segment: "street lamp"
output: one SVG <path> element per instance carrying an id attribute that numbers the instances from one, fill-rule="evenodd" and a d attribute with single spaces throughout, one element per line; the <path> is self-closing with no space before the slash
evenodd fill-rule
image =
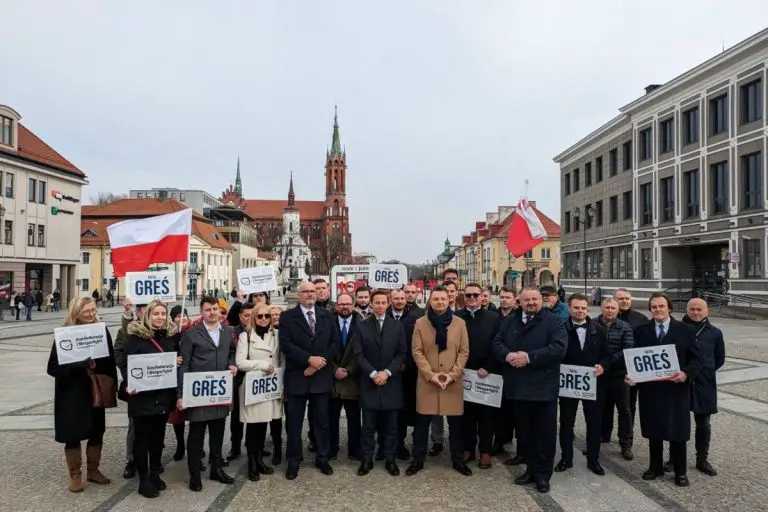
<path id="1" fill-rule="evenodd" d="M 583 259 L 582 264 L 584 284 L 584 294 L 587 295 L 587 264 L 586 260 L 587 244 L 587 226 L 591 224 L 591 220 L 595 214 L 595 210 L 592 206 L 588 206 L 585 212 L 585 216 L 582 220 L 581 215 L 582 213 L 579 207 L 574 208 L 573 213 L 574 222 L 583 225 L 583 231 L 584 235 L 583 240 Z"/>

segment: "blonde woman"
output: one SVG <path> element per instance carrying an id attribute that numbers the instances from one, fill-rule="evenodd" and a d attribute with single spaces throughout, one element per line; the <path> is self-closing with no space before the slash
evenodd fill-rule
<path id="1" fill-rule="evenodd" d="M 279 321 L 281 313 L 286 309 L 283 305 L 270 305 L 270 312 L 272 316 L 271 322 L 274 329 L 279 329 Z"/>
<path id="2" fill-rule="evenodd" d="M 87 464 L 87 481 L 101 485 L 109 484 L 110 480 L 99 471 L 105 425 L 105 408 L 93 408 L 92 380 L 90 373 L 109 376 L 117 382 L 116 366 L 111 336 L 106 330 L 109 357 L 67 364 L 59 364 L 55 342 L 52 348 L 47 367 L 47 373 L 55 379 L 54 416 L 56 441 L 65 445 L 65 454 L 69 475 L 69 491 L 74 492 L 81 492 L 85 489 L 82 480 L 82 453 L 81 440 L 87 440 L 86 454 Z M 91 297 L 78 297 L 70 302 L 64 326 L 70 326 L 95 323 L 99 322 L 96 305 Z"/>
<path id="3" fill-rule="evenodd" d="M 246 330 L 240 335 L 237 346 L 236 363 L 238 370 L 245 372 L 258 372 L 263 375 L 271 375 L 278 371 L 281 357 L 277 332 L 272 326 L 270 308 L 264 303 L 253 308 Z M 260 474 L 269 475 L 275 472 L 273 468 L 266 465 L 262 459 L 267 427 L 271 421 L 282 418 L 282 402 L 280 398 L 246 406 L 245 401 L 245 379 L 239 390 L 240 396 L 240 421 L 246 424 L 246 447 L 248 455 L 248 476 L 251 481 L 258 481 Z"/>

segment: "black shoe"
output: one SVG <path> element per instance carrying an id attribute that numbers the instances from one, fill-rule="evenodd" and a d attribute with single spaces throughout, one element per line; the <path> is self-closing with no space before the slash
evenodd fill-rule
<path id="1" fill-rule="evenodd" d="M 504 465 L 510 466 L 514 466 L 522 464 L 525 462 L 523 457 L 519 454 L 515 456 L 504 461 Z"/>
<path id="2" fill-rule="evenodd" d="M 563 472 L 567 470 L 568 469 L 573 467 L 573 463 L 565 460 L 561 459 L 554 468 L 554 472 Z"/>
<path id="3" fill-rule="evenodd" d="M 357 472 L 358 476 L 364 476 L 368 474 L 373 467 L 373 462 L 369 460 L 364 460 L 361 464 Z"/>
<path id="4" fill-rule="evenodd" d="M 390 475 L 393 476 L 398 476 L 400 475 L 400 471 L 395 461 L 389 461 L 385 463 L 385 468 Z"/>
<path id="5" fill-rule="evenodd" d="M 550 484 L 547 482 L 542 480 L 537 482 L 536 483 L 536 488 L 538 492 L 543 493 L 548 493 L 550 490 Z"/>
<path id="6" fill-rule="evenodd" d="M 397 459 L 402 460 L 409 460 L 411 456 L 411 455 L 407 448 L 403 445 L 402 445 L 397 448 L 396 457 Z"/>
<path id="7" fill-rule="evenodd" d="M 589 462 L 588 460 L 587 466 L 593 473 L 599 476 L 604 476 L 605 472 L 601 465 L 600 465 L 599 461 L 593 461 Z"/>
<path id="8" fill-rule="evenodd" d="M 463 462 L 454 462 L 452 466 L 454 470 L 465 476 L 471 476 L 472 472 L 465 462 L 461 461 Z"/>
<path id="9" fill-rule="evenodd" d="M 659 472 L 655 471 L 651 469 L 646 470 L 642 475 L 642 479 L 649 481 L 657 479 L 655 478 L 663 477 L 664 473 L 663 471 Z"/>
<path id="10" fill-rule="evenodd" d="M 145 476 L 140 479 L 138 490 L 138 493 L 147 498 L 157 498 L 160 493 L 158 489 L 154 486 L 149 478 Z"/>
<path id="11" fill-rule="evenodd" d="M 225 473 L 222 468 L 218 467 L 211 468 L 210 476 L 210 480 L 217 481 L 224 484 L 233 484 L 235 479 Z"/>
<path id="12" fill-rule="evenodd" d="M 136 473 L 136 469 L 134 463 L 130 462 L 125 465 L 125 466 L 123 474 L 123 478 L 126 479 L 130 479 L 134 477 Z"/>
<path id="13" fill-rule="evenodd" d="M 250 481 L 259 481 L 260 475 L 258 470 L 256 456 L 252 454 L 248 454 L 248 477 Z"/>
<path id="14" fill-rule="evenodd" d="M 416 474 L 424 468 L 424 463 L 421 461 L 413 460 L 409 466 L 406 470 L 406 475 L 408 476 L 412 476 Z"/>
<path id="15" fill-rule="evenodd" d="M 310 441 L 308 445 L 308 451 L 311 452 L 316 452 L 317 450 L 315 444 Z"/>
<path id="16" fill-rule="evenodd" d="M 289 462 L 288 466 L 285 473 L 285 478 L 288 480 L 293 480 L 297 478 L 298 473 L 299 469 L 298 465 L 294 465 Z"/>
<path id="17" fill-rule="evenodd" d="M 235 460 L 239 458 L 241 454 L 241 450 L 240 449 L 233 446 L 226 458 L 228 462 L 229 461 Z"/>
<path id="18" fill-rule="evenodd" d="M 686 475 L 679 475 L 675 476 L 675 484 L 680 487 L 688 487 L 690 484 L 688 479 Z"/>
<path id="19" fill-rule="evenodd" d="M 189 489 L 195 492 L 199 492 L 202 490 L 202 486 L 201 477 L 200 473 L 190 474 Z"/>
<path id="20" fill-rule="evenodd" d="M 328 476 L 333 475 L 334 472 L 332 468 L 328 462 L 321 462 L 316 460 L 315 463 L 315 467 L 321 471 L 324 475 Z"/>
<path id="21" fill-rule="evenodd" d="M 663 468 L 664 472 L 672 472 L 674 471 L 674 467 L 672 462 L 673 461 L 669 460 L 665 462 Z"/>
<path id="22" fill-rule="evenodd" d="M 259 473 L 265 475 L 271 475 L 274 473 L 274 469 L 271 467 L 266 465 L 263 461 L 261 457 L 262 456 L 258 456 L 256 462 L 256 467 Z"/>
<path id="23" fill-rule="evenodd" d="M 428 455 L 434 457 L 439 455 L 443 450 L 443 444 L 441 443 L 434 443 L 428 453 Z"/>
<path id="24" fill-rule="evenodd" d="M 701 472 L 707 475 L 712 476 L 716 476 L 717 472 L 705 458 L 696 462 L 696 468 Z"/>
<path id="25" fill-rule="evenodd" d="M 173 460 L 175 461 L 179 461 L 183 459 L 185 455 L 185 447 L 183 443 L 179 444 L 177 444 L 176 450 L 173 455 Z"/>
<path id="26" fill-rule="evenodd" d="M 153 485 L 160 491 L 164 491 L 167 487 L 166 483 L 160 478 L 159 473 L 155 472 L 150 472 L 149 478 Z"/>
<path id="27" fill-rule="evenodd" d="M 630 461 L 634 459 L 634 455 L 631 447 L 625 447 L 621 449 L 621 454 L 624 459 Z"/>
<path id="28" fill-rule="evenodd" d="M 536 483 L 531 473 L 530 474 L 527 469 L 523 474 L 519 476 L 514 479 L 514 483 L 518 485 L 526 485 Z"/>
<path id="29" fill-rule="evenodd" d="M 281 464 L 282 462 L 282 450 L 277 448 L 275 448 L 273 453 L 271 462 L 273 466 L 277 466 Z"/>

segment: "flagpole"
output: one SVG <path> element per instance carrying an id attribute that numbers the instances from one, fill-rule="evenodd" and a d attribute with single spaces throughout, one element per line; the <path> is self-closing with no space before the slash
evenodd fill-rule
<path id="1" fill-rule="evenodd" d="M 182 264 L 182 281 L 184 284 L 183 286 L 181 310 L 181 317 L 180 330 L 183 330 L 184 324 L 184 315 L 187 293 L 184 291 L 188 292 L 188 283 L 186 277 L 187 274 L 186 269 L 188 263 L 186 262 Z M 189 252 L 188 248 L 186 252 Z M 187 260 L 189 255 L 187 254 Z"/>

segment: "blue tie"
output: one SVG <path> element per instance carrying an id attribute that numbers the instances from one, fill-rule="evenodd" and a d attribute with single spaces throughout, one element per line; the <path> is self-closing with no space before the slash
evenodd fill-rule
<path id="1" fill-rule="evenodd" d="M 659 343 L 662 343 L 665 337 L 665 331 L 664 326 L 663 324 L 659 324 L 659 331 L 658 336 L 657 338 Z"/>
<path id="2" fill-rule="evenodd" d="M 348 336 L 347 321 L 345 318 L 343 321 L 341 332 L 341 345 L 343 350 L 346 347 L 347 337 Z"/>

